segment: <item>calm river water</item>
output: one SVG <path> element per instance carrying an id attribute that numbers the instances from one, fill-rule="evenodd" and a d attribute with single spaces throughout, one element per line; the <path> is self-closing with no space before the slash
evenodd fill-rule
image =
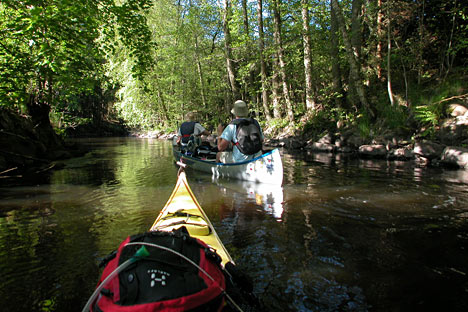
<path id="1" fill-rule="evenodd" d="M 416 168 L 409 163 L 353 160 L 325 155 L 293 155 L 283 152 L 284 182 L 282 187 L 251 184 L 239 181 L 213 180 L 209 174 L 187 171 L 189 183 L 235 261 L 254 280 L 254 290 L 270 311 L 468 311 L 468 171 Z M 93 150 L 85 156 L 66 161 L 64 168 L 34 180 L 0 181 L 0 311 L 80 311 L 93 291 L 100 274 L 97 264 L 101 258 L 116 248 L 127 235 L 147 231 L 170 195 L 176 180 L 177 169 L 173 163 L 170 143 L 165 141 L 129 138 L 82 140 Z"/>

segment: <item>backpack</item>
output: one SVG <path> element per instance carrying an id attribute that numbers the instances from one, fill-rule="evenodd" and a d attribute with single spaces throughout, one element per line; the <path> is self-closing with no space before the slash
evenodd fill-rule
<path id="1" fill-rule="evenodd" d="M 182 123 L 180 127 L 180 131 L 182 136 L 182 143 L 187 144 L 189 141 L 190 136 L 194 133 L 195 125 L 198 122 L 194 121 L 189 121 L 191 122 L 186 122 Z"/>
<path id="2" fill-rule="evenodd" d="M 237 119 L 231 122 L 232 124 L 236 125 L 236 134 L 237 142 L 235 144 L 241 153 L 245 155 L 252 155 L 262 150 L 261 130 L 257 122 L 252 118 L 247 118 L 245 119 Z"/>
<path id="3" fill-rule="evenodd" d="M 226 289 L 226 280 L 220 264 L 222 259 L 204 243 L 196 238 L 192 238 L 184 227 L 172 232 L 154 231 L 127 237 L 120 245 L 117 251 L 108 256 L 104 262 L 105 267 L 98 285 L 121 264 L 134 256 L 136 252 L 142 245 L 127 245 L 128 243 L 142 242 L 155 244 L 178 252 L 188 258 L 200 267 L 195 266 L 180 256 L 160 248 L 146 246 L 149 255 L 131 264 L 105 285 L 100 295 L 92 307 L 92 311 L 136 311 L 219 311 L 225 304 L 223 289 Z"/>

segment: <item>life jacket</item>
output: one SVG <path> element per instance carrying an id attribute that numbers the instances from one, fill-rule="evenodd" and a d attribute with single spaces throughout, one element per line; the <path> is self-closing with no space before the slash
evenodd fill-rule
<path id="1" fill-rule="evenodd" d="M 191 135 L 194 133 L 195 125 L 198 122 L 194 121 L 188 121 L 183 123 L 182 123 L 180 127 L 180 132 L 182 136 L 181 142 L 184 144 L 187 144 Z"/>
<path id="2" fill-rule="evenodd" d="M 204 243 L 196 238 L 192 238 L 184 227 L 172 232 L 157 231 L 145 233 L 127 237 L 120 245 L 117 251 L 110 255 L 105 261 L 105 266 L 98 285 L 121 264 L 135 255 L 137 250 L 141 248 L 142 244 L 132 245 L 126 244 L 142 242 L 154 244 L 176 251 L 194 262 L 197 266 L 192 264 L 182 257 L 161 248 L 145 246 L 149 255 L 131 264 L 105 285 L 96 301 L 92 307 L 92 311 L 139 312 L 156 311 L 220 311 L 225 304 L 224 290 L 226 289 L 226 280 L 220 264 L 222 259 Z"/>
<path id="3" fill-rule="evenodd" d="M 260 127 L 258 123 L 255 119 L 251 118 L 244 118 L 240 119 L 235 119 L 230 123 L 236 125 L 236 136 L 237 142 L 235 143 L 233 142 L 242 154 L 247 155 L 253 155 L 262 150 L 262 146 L 261 133 Z"/>

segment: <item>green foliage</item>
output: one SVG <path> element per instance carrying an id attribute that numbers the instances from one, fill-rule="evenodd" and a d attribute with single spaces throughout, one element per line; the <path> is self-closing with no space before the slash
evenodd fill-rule
<path id="1" fill-rule="evenodd" d="M 350 112 L 342 108 L 334 107 L 332 107 L 325 110 L 327 112 L 329 112 L 329 116 L 327 116 L 328 119 L 332 121 L 338 122 L 340 121 L 345 124 L 353 124 L 355 120 L 355 119 L 354 115 Z"/>
<path id="2" fill-rule="evenodd" d="M 221 121 L 230 117 L 229 106 L 233 99 L 227 79 L 223 27 L 224 8 L 221 2 L 213 0 L 185 1 L 159 0 L 80 0 L 73 3 L 64 0 L 34 1 L 3 0 L 0 5 L 0 104 L 21 111 L 33 100 L 51 106 L 53 123 L 57 125 L 78 123 L 80 119 L 67 121 L 68 116 L 87 118 L 101 114 L 115 114 L 133 127 L 144 129 L 176 128 L 186 111 L 198 111 L 203 124 L 213 128 Z M 443 82 L 447 74 L 465 66 L 468 27 L 467 10 L 459 1 L 432 0 L 430 6 L 414 2 L 384 2 L 382 26 L 390 22 L 392 38 L 391 68 L 386 68 L 386 48 L 378 58 L 377 45 L 385 40 L 378 32 L 377 13 L 381 8 L 374 2 L 363 2 L 362 29 L 365 35 L 359 65 L 365 81 L 369 81 L 370 106 L 377 112 L 377 122 L 370 120 L 365 111 L 354 112 L 346 101 L 354 91 L 348 75 L 350 67 L 341 33 L 337 36 L 338 55 L 331 60 L 330 5 L 328 1 L 309 0 L 312 79 L 314 98 L 321 109 L 315 112 L 307 111 L 305 104 L 305 76 L 301 0 L 280 1 L 281 27 L 287 79 L 296 120 L 309 116 L 303 131 L 318 131 L 335 128 L 337 122 L 357 126 L 364 137 L 387 128 L 405 132 L 414 117 L 420 125 L 433 129 L 445 115 L 445 106 L 437 103 L 446 98 L 460 93 L 466 78 Z M 256 2 L 247 1 L 248 21 L 244 21 L 241 3 L 233 1 L 229 28 L 231 32 L 232 55 L 242 98 L 253 104 L 261 92 L 257 11 Z M 278 87 L 279 111 L 286 111 L 281 96 L 281 81 L 273 85 L 273 78 L 277 71 L 277 47 L 275 43 L 271 1 L 264 1 L 265 59 L 267 63 L 267 89 L 271 104 L 273 87 Z M 384 80 L 377 78 L 377 68 L 382 68 L 382 77 L 391 69 L 393 88 L 398 93 L 408 92 L 408 101 L 415 109 L 389 106 Z M 340 64 L 342 90 L 333 89 L 332 64 Z M 280 117 L 267 125 L 281 129 L 290 126 L 290 122 Z M 351 20 L 351 1 L 344 1 L 342 6 L 346 24 Z M 430 92 L 425 91 L 427 81 L 431 81 Z M 387 16 L 386 5 L 390 5 L 391 16 Z M 342 104 L 335 103 L 338 96 L 342 97 Z M 442 82 L 440 89 L 434 86 Z M 255 109 L 263 109 L 261 103 Z M 244 23 L 248 23 L 248 33 Z"/>
<path id="3" fill-rule="evenodd" d="M 415 116 L 415 120 L 419 123 L 423 130 L 422 136 L 432 136 L 435 132 L 436 128 L 439 124 L 440 120 L 445 116 L 446 112 L 446 106 L 444 102 L 437 101 L 439 102 L 429 102 L 428 104 L 416 106 L 414 109 Z M 439 96 L 436 97 L 439 98 Z"/>
<path id="4" fill-rule="evenodd" d="M 410 113 L 406 106 L 400 105 L 398 96 L 394 95 L 396 105 L 389 105 L 388 94 L 384 93 L 378 97 L 376 108 L 379 118 L 379 122 L 375 123 L 376 132 L 385 132 L 385 130 L 389 129 L 393 131 L 398 131 L 403 132 L 408 130 L 408 126 Z"/>
<path id="5" fill-rule="evenodd" d="M 224 62 L 217 49 L 222 48 L 222 43 L 218 39 L 221 25 L 219 11 L 215 4 L 210 1 L 202 1 L 196 4 L 183 2 L 178 3 L 168 0 L 161 0 L 144 15 L 152 32 L 150 56 L 156 61 L 146 71 L 143 79 L 131 76 L 131 69 L 136 61 L 129 54 L 125 46 L 115 44 L 116 49 L 114 53 L 108 55 L 107 75 L 119 88 L 115 105 L 117 113 L 133 127 L 138 127 L 144 129 L 152 129 L 156 127 L 168 128 L 175 127 L 181 122 L 186 112 L 191 111 L 199 112 L 201 122 L 214 128 L 224 112 L 219 107 L 223 100 L 225 84 L 219 79 L 224 73 Z"/>
<path id="6" fill-rule="evenodd" d="M 283 129 L 287 127 L 290 124 L 288 119 L 286 118 L 274 118 L 268 122 L 268 126 L 277 129 Z"/>
<path id="7" fill-rule="evenodd" d="M 46 299 L 41 302 L 41 311 L 46 312 L 56 311 L 57 308 L 55 304 L 56 299 L 54 298 L 50 299 Z"/>
<path id="8" fill-rule="evenodd" d="M 61 96 L 61 90 L 80 92 L 87 88 L 90 75 L 84 71 L 94 70 L 93 59 L 97 52 L 93 42 L 98 36 L 96 19 L 94 14 L 97 9 L 93 1 L 83 1 L 72 6 L 61 1 L 50 1 L 46 4 L 29 4 L 17 1 L 4 1 L 0 13 L 0 30 L 5 35 L 1 37 L 1 44 L 4 48 L 4 52 L 0 56 L 0 71 L 5 74 L 5 78 L 0 80 L 0 101 L 7 105 L 17 106 L 28 101 L 30 95 L 53 106 Z"/>
<path id="9" fill-rule="evenodd" d="M 415 116 L 418 121 L 423 125 L 428 125 L 432 127 L 434 127 L 438 124 L 439 120 L 438 108 L 437 105 L 428 105 L 426 106 L 417 106 L 415 109 Z"/>
<path id="10" fill-rule="evenodd" d="M 51 0 L 46 2 L 28 1 L 2 1 L 0 8 L 0 42 L 2 49 L 0 55 L 0 71 L 2 75 L 0 82 L 0 105 L 22 109 L 27 104 L 44 106 L 56 111 L 69 112 L 97 116 L 103 113 L 104 99 L 100 91 L 104 80 L 103 71 L 103 52 L 109 53 L 114 46 L 112 40 L 118 34 L 135 61 L 131 71 L 136 76 L 140 76 L 151 63 L 149 50 L 150 36 L 143 13 L 152 1 L 146 0 L 123 1 L 120 6 L 109 0 L 83 0 L 75 2 L 71 5 L 68 1 Z"/>
<path id="11" fill-rule="evenodd" d="M 414 115 L 415 119 L 423 129 L 422 136 L 429 136 L 433 135 L 441 120 L 448 116 L 447 107 L 450 102 L 444 100 L 455 95 L 466 92 L 466 86 L 464 83 L 464 72 L 461 76 L 455 75 L 435 86 L 431 85 L 424 89 L 417 89 L 412 96 Z"/>
<path id="12" fill-rule="evenodd" d="M 356 123 L 357 127 L 359 131 L 361 137 L 366 138 L 371 138 L 373 134 L 371 118 L 366 114 L 360 114 L 357 116 Z"/>
<path id="13" fill-rule="evenodd" d="M 319 110 L 315 112 L 310 118 L 308 118 L 303 128 L 303 133 L 307 133 L 309 135 L 316 136 L 322 133 L 323 131 L 331 129 L 335 130 L 336 124 L 334 121 L 334 115 L 338 111 L 334 110 L 322 109 L 324 110 Z"/>

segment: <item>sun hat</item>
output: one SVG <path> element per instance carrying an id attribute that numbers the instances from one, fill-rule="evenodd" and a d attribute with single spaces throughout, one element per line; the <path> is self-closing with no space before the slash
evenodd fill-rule
<path id="1" fill-rule="evenodd" d="M 233 108 L 231 111 L 232 114 L 239 117 L 247 117 L 249 113 L 249 111 L 245 102 L 241 100 L 237 100 L 234 104 Z"/>
<path id="2" fill-rule="evenodd" d="M 193 112 L 188 112 L 185 116 L 185 120 L 190 121 L 194 121 L 195 119 L 195 113 Z"/>

